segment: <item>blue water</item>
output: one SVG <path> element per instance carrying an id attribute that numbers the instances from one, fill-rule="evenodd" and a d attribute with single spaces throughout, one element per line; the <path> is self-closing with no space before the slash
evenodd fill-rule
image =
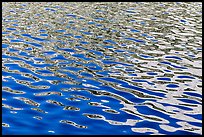
<path id="1" fill-rule="evenodd" d="M 2 135 L 9 135 L 114 135 L 202 135 L 202 129 L 202 7 L 202 3 L 172 3 L 150 3 L 146 2 L 118 3 L 84 3 L 62 2 L 24 3 L 4 2 L 2 9 Z"/>

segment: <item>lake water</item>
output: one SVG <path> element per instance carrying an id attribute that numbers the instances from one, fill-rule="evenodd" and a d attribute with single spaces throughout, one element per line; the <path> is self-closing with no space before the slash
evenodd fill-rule
<path id="1" fill-rule="evenodd" d="M 197 2 L 193 3 L 171 2 L 160 3 L 136 2 L 132 3 L 88 2 L 65 3 L 61 2 L 31 2 L 27 3 L 15 2 L 3 3 L 2 15 L 2 134 L 37 134 L 60 135 L 73 134 L 144 135 L 181 135 L 202 134 L 202 3 Z"/>

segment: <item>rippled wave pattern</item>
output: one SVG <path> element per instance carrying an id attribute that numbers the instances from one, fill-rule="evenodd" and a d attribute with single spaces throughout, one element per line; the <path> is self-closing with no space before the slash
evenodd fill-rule
<path id="1" fill-rule="evenodd" d="M 25 3 L 17 2 L 4 2 L 2 9 L 2 120 L 3 134 L 94 134 L 129 134 L 138 135 L 163 134 L 167 135 L 190 134 L 202 134 L 202 3 L 181 3 L 177 2 L 153 3 L 135 2 L 137 3 L 105 2 L 68 3 L 34 2 Z"/>

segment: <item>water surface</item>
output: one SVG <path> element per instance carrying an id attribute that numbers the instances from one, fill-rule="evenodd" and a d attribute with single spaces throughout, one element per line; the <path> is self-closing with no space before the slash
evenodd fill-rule
<path id="1" fill-rule="evenodd" d="M 178 2 L 153 3 L 137 2 L 132 3 L 90 2 L 63 3 L 41 2 L 31 2 L 27 3 L 17 2 L 4 2 L 2 9 L 2 134 L 48 134 L 52 135 L 59 134 L 113 134 L 148 135 L 152 134 L 175 135 L 187 135 L 202 134 L 202 3 Z"/>

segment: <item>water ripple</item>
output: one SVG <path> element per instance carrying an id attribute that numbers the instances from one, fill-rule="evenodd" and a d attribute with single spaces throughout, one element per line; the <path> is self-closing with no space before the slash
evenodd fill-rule
<path id="1" fill-rule="evenodd" d="M 97 135 L 101 134 L 134 135 L 193 135 L 202 134 L 202 18 L 202 3 L 168 2 L 164 3 L 160 2 L 151 3 L 143 2 L 88 3 L 76 2 L 37 2 L 33 3 L 13 2 L 7 3 L 3 1 L 2 14 L 2 134 L 25 134 L 57 134 L 61 135 L 68 134 L 90 134 Z"/>

